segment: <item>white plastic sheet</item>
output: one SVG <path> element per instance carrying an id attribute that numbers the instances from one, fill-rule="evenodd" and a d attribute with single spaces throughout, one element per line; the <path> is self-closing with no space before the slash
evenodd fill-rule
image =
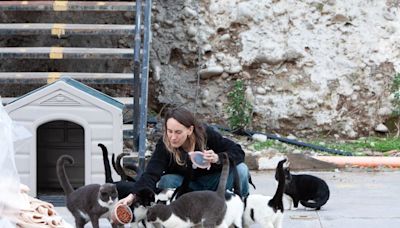
<path id="1" fill-rule="evenodd" d="M 20 193 L 20 182 L 15 162 L 14 149 L 14 143 L 18 143 L 18 141 L 31 137 L 31 133 L 21 126 L 14 127 L 12 120 L 8 115 L 3 106 L 0 97 L 0 171 L 0 227 L 9 227 L 11 223 L 7 220 L 6 214 L 12 213 L 12 211 L 16 211 L 26 206 L 26 203 Z M 15 227 L 14 225 L 10 227 Z"/>
<path id="2" fill-rule="evenodd" d="M 15 148 L 23 145 L 32 135 L 26 128 L 13 122 L 3 107 L 0 96 L 0 228 L 7 228 L 22 227 L 43 228 L 47 227 L 56 228 L 71 228 L 73 227 L 57 214 L 53 205 L 44 201 L 39 200 L 28 195 L 29 189 L 28 187 L 20 183 L 20 181 L 15 161 Z"/>

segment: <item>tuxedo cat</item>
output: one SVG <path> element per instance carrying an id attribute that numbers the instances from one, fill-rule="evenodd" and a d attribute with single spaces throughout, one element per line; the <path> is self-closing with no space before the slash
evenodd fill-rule
<path id="1" fill-rule="evenodd" d="M 66 194 L 66 205 L 68 209 L 73 215 L 75 220 L 75 224 L 77 228 L 83 228 L 85 224 L 91 221 L 93 228 L 99 228 L 99 218 L 106 216 L 109 217 L 109 213 L 114 207 L 118 200 L 118 195 L 117 190 L 114 184 L 107 183 L 102 185 L 96 184 L 85 185 L 74 190 L 68 179 L 65 168 L 65 164 L 73 165 L 74 161 L 72 157 L 68 155 L 62 155 L 57 161 L 56 169 L 58 178 L 61 186 Z M 112 227 L 119 227 L 115 224 L 112 224 Z"/>
<path id="2" fill-rule="evenodd" d="M 165 189 L 157 189 L 155 197 L 155 203 L 160 204 L 170 204 L 173 199 L 173 195 L 176 189 L 172 188 L 169 188 Z"/>
<path id="3" fill-rule="evenodd" d="M 173 195 L 175 189 L 157 189 L 154 196 L 154 202 L 153 201 L 148 203 L 146 203 L 142 201 L 136 202 L 136 203 L 133 207 L 131 206 L 133 208 L 134 218 L 132 221 L 132 226 L 130 227 L 134 228 L 139 227 L 140 222 L 145 228 L 158 227 L 160 226 L 157 224 L 152 224 L 148 222 L 147 221 L 147 216 L 146 218 L 147 211 L 150 205 L 152 205 L 155 203 L 160 204 L 168 204 L 171 202 L 172 198 L 172 193 Z M 145 194 L 139 192 L 139 194 L 134 197 L 141 199 L 150 199 L 150 197 L 148 196 L 142 196 Z"/>
<path id="4" fill-rule="evenodd" d="M 224 222 L 229 228 L 232 224 L 235 228 L 242 228 L 242 224 L 243 218 L 242 220 L 244 209 L 244 203 L 242 199 L 241 186 L 240 178 L 237 171 L 235 162 L 234 161 L 230 161 L 230 170 L 232 170 L 234 180 L 233 181 L 233 192 L 229 190 L 226 191 L 225 196 L 225 201 L 227 206 L 227 210 L 224 217 Z"/>
<path id="5" fill-rule="evenodd" d="M 223 166 L 218 186 L 216 191 L 205 190 L 203 191 L 194 191 L 186 193 L 182 195 L 168 205 L 161 204 L 157 204 L 149 208 L 147 212 L 147 218 L 150 223 L 158 223 L 162 225 L 166 228 L 188 228 L 192 226 L 201 225 L 204 227 L 228 227 L 223 221 L 227 208 L 225 201 L 225 192 L 229 171 L 229 160 L 227 154 L 223 152 Z"/>
<path id="6" fill-rule="evenodd" d="M 134 194 L 134 198 L 133 202 L 130 206 L 133 213 L 133 218 L 131 222 L 131 227 L 138 227 L 141 222 L 145 227 L 149 227 L 149 224 L 146 224 L 146 219 L 145 221 L 146 216 L 147 208 L 155 202 L 155 194 L 152 190 L 148 188 L 144 188 Z M 125 180 L 123 180 L 114 182 L 111 175 L 111 168 L 110 163 L 108 157 L 108 150 L 104 145 L 99 143 L 98 146 L 102 148 L 103 156 L 103 160 L 105 172 L 106 182 L 113 183 L 115 184 L 118 191 L 118 196 L 120 199 L 124 198 L 130 194 L 130 187 L 133 187 L 134 182 Z M 137 174 L 141 174 L 141 170 L 140 172 L 138 166 L 137 169 L 135 167 L 135 171 Z M 119 161 L 117 160 L 116 166 L 118 166 Z"/>
<path id="7" fill-rule="evenodd" d="M 251 225 L 256 223 L 260 224 L 264 228 L 282 228 L 283 215 L 284 209 L 282 199 L 284 193 L 285 183 L 285 177 L 283 168 L 283 164 L 288 160 L 284 159 L 279 162 L 277 166 L 275 175 L 278 179 L 278 186 L 275 193 L 273 197 L 259 194 L 251 194 L 245 198 L 245 208 L 243 218 L 244 223 L 244 227 L 247 228 Z"/>
<path id="8" fill-rule="evenodd" d="M 236 228 L 242 228 L 242 219 L 244 208 L 244 203 L 242 199 L 239 194 L 236 194 L 232 192 L 226 190 L 225 197 L 227 207 L 226 214 L 225 212 L 223 223 L 227 225 L 228 227 L 232 225 Z"/>
<path id="9" fill-rule="evenodd" d="M 300 174 L 296 175 L 291 173 L 288 167 L 284 169 L 285 177 L 285 192 L 292 200 L 294 208 L 297 209 L 299 201 L 304 207 L 313 208 L 319 210 L 328 201 L 330 194 L 329 188 L 326 182 L 320 178 L 310 175 L 304 174 Z M 290 208 L 291 210 L 292 203 L 290 203 Z"/>
<path id="10" fill-rule="evenodd" d="M 152 224 L 148 222 L 146 216 L 148 208 L 155 203 L 168 204 L 171 202 L 171 197 L 175 189 L 160 189 L 155 193 L 149 189 L 146 188 L 139 191 L 138 193 L 134 194 L 134 198 L 133 203 L 130 207 L 132 209 L 134 217 L 131 223 L 131 228 L 138 228 L 140 223 L 146 228 L 159 227 L 158 224 Z"/>
<path id="11" fill-rule="evenodd" d="M 133 202 L 130 206 L 134 216 L 131 222 L 131 227 L 134 228 L 139 227 L 140 222 L 144 227 L 149 228 L 153 226 L 147 222 L 146 218 L 146 214 L 149 207 L 154 204 L 155 200 L 155 195 L 154 193 L 151 189 L 145 188 L 134 194 L 134 198 Z"/>

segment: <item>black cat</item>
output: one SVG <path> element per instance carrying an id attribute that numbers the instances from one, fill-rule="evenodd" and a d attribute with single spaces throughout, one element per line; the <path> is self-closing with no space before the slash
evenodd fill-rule
<path id="1" fill-rule="evenodd" d="M 325 205 L 329 198 L 330 194 L 329 188 L 326 182 L 320 178 L 312 175 L 302 174 L 291 174 L 288 167 L 284 169 L 285 177 L 285 194 L 289 195 L 293 202 L 293 206 L 297 209 L 299 201 L 303 206 L 310 208 L 314 208 L 319 211 L 323 205 Z M 277 176 L 274 177 L 277 179 Z"/>
<path id="2" fill-rule="evenodd" d="M 114 159 L 114 152 L 112 155 L 112 165 L 114 169 L 121 178 L 121 181 L 131 181 L 135 182 L 142 174 L 143 172 L 138 166 L 136 163 L 126 164 L 125 167 L 126 169 L 134 171 L 137 175 L 134 177 L 128 176 L 125 172 L 123 168 L 121 166 L 121 158 L 125 156 L 130 154 L 128 153 L 122 153 L 117 156 L 116 161 Z M 105 169 L 106 179 L 106 183 L 110 183 L 114 182 L 112 178 L 111 173 L 110 163 L 108 157 L 108 151 L 106 147 L 103 144 L 99 143 L 98 145 L 102 150 L 103 157 L 103 161 Z"/>

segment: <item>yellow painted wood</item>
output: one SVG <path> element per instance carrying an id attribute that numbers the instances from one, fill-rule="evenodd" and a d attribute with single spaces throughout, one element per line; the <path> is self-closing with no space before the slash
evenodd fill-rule
<path id="1" fill-rule="evenodd" d="M 56 11 L 67 11 L 68 9 L 68 1 L 55 1 L 53 4 L 53 10 Z"/>
<path id="2" fill-rule="evenodd" d="M 64 48 L 62 47 L 52 47 L 50 51 L 49 58 L 52 59 L 63 59 L 63 52 Z"/>
<path id="3" fill-rule="evenodd" d="M 52 83 L 60 78 L 61 74 L 62 73 L 56 72 L 50 72 L 48 75 L 47 79 L 47 83 L 49 84 Z"/>
<path id="4" fill-rule="evenodd" d="M 61 36 L 65 35 L 65 24 L 54 24 L 51 30 L 51 35 L 54 36 L 58 36 L 56 37 L 61 38 Z"/>

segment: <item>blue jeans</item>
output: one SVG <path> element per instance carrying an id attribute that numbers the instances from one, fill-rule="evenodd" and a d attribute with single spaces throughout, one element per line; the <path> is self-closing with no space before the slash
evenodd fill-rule
<path id="1" fill-rule="evenodd" d="M 216 190 L 219 182 L 220 173 L 216 173 L 197 178 L 196 180 L 189 183 L 189 187 L 194 191 L 205 190 Z M 161 189 L 172 188 L 176 188 L 182 185 L 183 180 L 183 176 L 176 174 L 167 174 L 162 176 L 159 182 L 157 187 Z M 249 175 L 249 169 L 245 163 L 241 163 L 236 166 L 240 180 L 241 190 L 242 196 L 247 196 L 249 193 L 249 181 L 248 183 Z M 233 189 L 233 174 L 234 173 L 230 172 L 227 183 L 226 189 Z"/>

